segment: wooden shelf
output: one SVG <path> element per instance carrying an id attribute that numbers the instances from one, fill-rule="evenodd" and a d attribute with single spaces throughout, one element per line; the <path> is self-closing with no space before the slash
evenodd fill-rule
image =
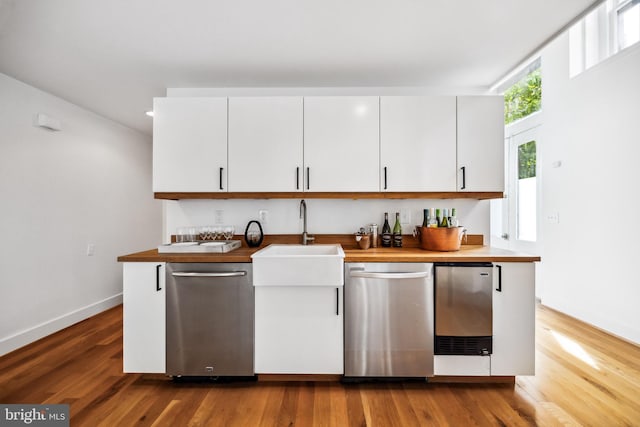
<path id="1" fill-rule="evenodd" d="M 499 192 L 156 192 L 154 195 L 155 199 L 173 200 L 190 199 L 303 199 L 413 199 L 473 199 L 482 200 L 503 198 L 505 193 Z"/>

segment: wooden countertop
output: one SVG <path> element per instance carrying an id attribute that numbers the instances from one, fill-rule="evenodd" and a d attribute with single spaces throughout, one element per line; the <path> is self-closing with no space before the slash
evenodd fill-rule
<path id="1" fill-rule="evenodd" d="M 345 254 L 345 262 L 535 262 L 541 260 L 539 256 L 518 253 L 488 246 L 478 245 L 463 245 L 459 251 L 451 252 L 440 252 L 426 251 L 416 247 L 396 248 L 372 248 L 365 250 L 361 250 L 353 246 L 342 244 Z M 157 249 L 148 250 L 118 257 L 118 262 L 210 262 L 214 263 L 229 262 L 251 262 L 251 255 L 261 248 L 252 248 L 242 247 L 231 252 L 219 254 L 187 253 L 176 254 L 158 253 Z"/>
<path id="2" fill-rule="evenodd" d="M 462 245 L 460 251 L 446 252 L 428 251 L 418 248 L 372 248 L 365 250 L 343 247 L 345 254 L 345 262 L 531 262 L 540 261 L 541 257 L 537 256 L 519 253 L 493 247 L 480 245 Z"/>

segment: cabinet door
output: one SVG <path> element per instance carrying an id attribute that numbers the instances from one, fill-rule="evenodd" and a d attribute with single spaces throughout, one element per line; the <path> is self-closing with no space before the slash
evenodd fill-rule
<path id="1" fill-rule="evenodd" d="M 493 295 L 493 353 L 491 357 L 491 375 L 535 375 L 535 267 L 533 263 L 495 263 L 494 280 L 495 289 Z"/>
<path id="2" fill-rule="evenodd" d="M 229 98 L 229 192 L 283 192 L 302 191 L 303 165 L 303 106 L 301 97 L 248 97 L 244 98 Z"/>
<path id="3" fill-rule="evenodd" d="M 218 192 L 227 191 L 227 98 L 154 98 L 153 154 L 153 192 Z"/>
<path id="4" fill-rule="evenodd" d="M 458 191 L 489 192 L 504 192 L 504 100 L 502 96 L 463 96 L 457 98 L 457 131 Z"/>
<path id="5" fill-rule="evenodd" d="M 166 366 L 165 355 L 165 263 L 123 263 L 123 348 L 124 372 L 149 373 L 165 373 Z"/>
<path id="6" fill-rule="evenodd" d="M 379 97 L 357 97 L 345 96 L 343 97 L 304 97 L 304 135 L 305 191 L 320 192 L 379 192 Z"/>
<path id="7" fill-rule="evenodd" d="M 343 374 L 343 287 L 305 286 L 256 286 L 255 291 L 255 373 L 312 374 Z"/>
<path id="8" fill-rule="evenodd" d="M 380 128 L 381 178 L 380 187 L 382 191 L 456 191 L 456 100 L 455 96 L 427 97 L 391 97 L 385 96 L 380 98 Z"/>

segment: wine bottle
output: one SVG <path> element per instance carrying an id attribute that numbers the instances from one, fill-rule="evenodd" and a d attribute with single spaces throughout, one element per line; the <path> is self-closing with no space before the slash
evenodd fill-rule
<path id="1" fill-rule="evenodd" d="M 459 223 L 456 214 L 456 209 L 454 208 L 451 209 L 450 226 L 453 227 L 458 227 L 459 225 Z"/>
<path id="2" fill-rule="evenodd" d="M 430 214 L 429 209 L 423 209 L 423 220 L 422 227 L 429 227 L 430 219 Z"/>
<path id="3" fill-rule="evenodd" d="M 436 227 L 441 227 L 442 222 L 442 218 L 440 209 L 436 209 L 436 217 L 437 223 Z"/>
<path id="4" fill-rule="evenodd" d="M 396 247 L 402 247 L 402 232 L 399 214 L 399 212 L 396 212 L 396 218 L 393 230 L 393 246 Z"/>
<path id="5" fill-rule="evenodd" d="M 434 208 L 430 208 L 430 212 L 429 227 L 435 228 L 438 226 L 437 219 L 436 217 Z"/>
<path id="6" fill-rule="evenodd" d="M 381 237 L 381 243 L 382 247 L 390 247 L 391 245 L 392 236 L 391 234 L 391 230 L 388 219 L 388 214 L 389 213 L 385 212 L 384 217 L 384 223 L 382 228 Z"/>
<path id="7" fill-rule="evenodd" d="M 444 227 L 447 228 L 449 227 L 448 216 L 448 212 L 446 208 L 442 210 L 444 211 L 443 212 L 442 219 L 440 225 L 440 227 Z"/>

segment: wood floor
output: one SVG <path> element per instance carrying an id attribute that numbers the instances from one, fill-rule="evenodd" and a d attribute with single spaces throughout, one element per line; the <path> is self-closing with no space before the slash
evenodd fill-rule
<path id="1" fill-rule="evenodd" d="M 71 426 L 118 426 L 141 425 L 168 426 L 444 426 L 529 426 L 533 425 L 640 426 L 640 349 L 544 307 L 537 308 L 537 332 L 536 375 L 532 377 L 517 377 L 515 384 L 466 384 L 388 383 L 350 385 L 322 382 L 280 382 L 197 384 L 177 384 L 162 375 L 122 374 L 122 307 L 117 307 L 0 358 L 0 403 L 69 403 L 71 410 Z"/>

